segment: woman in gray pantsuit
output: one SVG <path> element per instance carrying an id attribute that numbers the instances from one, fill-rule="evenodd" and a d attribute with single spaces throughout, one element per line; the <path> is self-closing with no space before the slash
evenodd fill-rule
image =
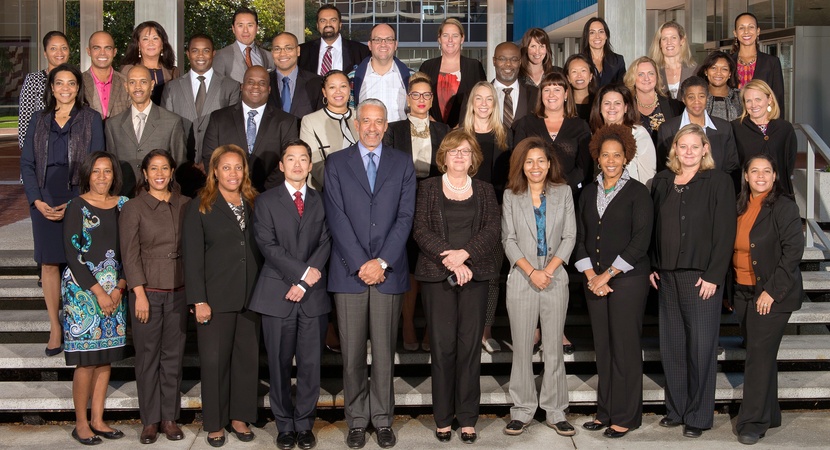
<path id="1" fill-rule="evenodd" d="M 504 429 L 506 435 L 520 435 L 536 413 L 537 404 L 546 411 L 546 424 L 562 436 L 574 436 L 575 430 L 565 417 L 564 411 L 568 404 L 568 391 L 562 349 L 558 338 L 563 334 L 568 302 L 568 276 L 563 266 L 569 258 L 575 244 L 576 224 L 571 190 L 561 175 L 560 166 L 551 149 L 541 138 L 530 137 L 517 144 L 511 157 L 509 180 L 504 196 L 502 222 L 502 242 L 511 267 L 507 282 L 507 305 L 513 344 L 513 357 L 509 391 L 514 404 L 511 410 L 511 420 Z M 541 325 L 543 345 L 546 350 L 540 395 L 537 401 L 532 364 L 533 333 L 538 320 Z M 552 339 L 556 342 L 543 342 Z"/>

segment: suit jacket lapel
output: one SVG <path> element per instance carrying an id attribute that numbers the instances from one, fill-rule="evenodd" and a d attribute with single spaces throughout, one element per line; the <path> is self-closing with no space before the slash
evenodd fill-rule
<path id="1" fill-rule="evenodd" d="M 243 113 L 242 103 L 241 101 L 235 105 L 232 113 L 233 117 L 232 121 L 234 125 L 235 130 L 237 134 L 237 142 L 241 142 L 245 143 L 243 150 L 248 153 L 247 141 L 246 128 L 246 118 Z M 234 140 L 228 140 L 232 142 Z"/>
<path id="2" fill-rule="evenodd" d="M 390 174 L 395 163 L 391 152 L 387 151 L 382 156 L 378 164 L 377 170 L 377 174 L 374 187 L 374 191 L 377 192 L 383 184 Z M 368 183 L 368 175 L 367 177 L 367 185 Z"/>
<path id="3" fill-rule="evenodd" d="M 279 195 L 278 197 L 283 206 L 288 212 L 288 214 L 292 217 L 299 223 L 301 220 L 297 208 L 284 183 L 276 187 L 279 191 Z M 308 195 L 305 196 L 308 198 Z"/>
<path id="4" fill-rule="evenodd" d="M 556 218 L 556 213 L 558 209 L 559 202 L 561 202 L 561 198 L 557 197 L 551 187 L 546 187 L 546 218 L 545 223 L 546 231 L 545 235 L 548 248 L 551 248 L 551 244 L 554 240 L 553 231 Z"/>
<path id="5" fill-rule="evenodd" d="M 195 106 L 195 99 L 193 95 L 192 86 L 193 81 L 191 72 L 189 71 L 184 74 L 179 85 L 183 92 L 183 97 L 187 108 L 193 113 L 192 117 L 199 117 L 198 113 Z M 212 91 L 209 86 L 205 86 L 208 87 L 208 97 Z M 211 81 L 211 87 L 215 78 L 215 74 Z"/>
<path id="6" fill-rule="evenodd" d="M 348 159 L 349 163 L 348 164 L 359 183 L 370 197 L 372 195 L 372 191 L 369 186 L 366 171 L 362 161 L 360 151 L 357 145 L 355 145 L 346 150 L 351 152 Z M 376 179 L 375 185 L 378 186 L 378 179 Z"/>
<path id="7" fill-rule="evenodd" d="M 159 110 L 160 106 L 154 104 L 151 108 L 145 122 L 145 126 L 141 136 L 141 142 L 139 142 L 139 146 L 143 141 L 144 142 L 152 136 L 160 120 L 160 115 Z"/>
<path id="8" fill-rule="evenodd" d="M 523 213 L 522 215 L 525 217 L 528 228 L 532 236 L 536 237 L 537 230 L 535 218 L 534 207 L 531 193 L 529 186 L 521 200 L 521 202 Z"/>
<path id="9" fill-rule="evenodd" d="M 226 218 L 232 221 L 235 230 L 242 231 L 240 227 L 236 216 L 230 208 L 221 193 L 217 193 L 217 198 L 213 206 L 220 211 Z M 246 207 L 246 225 L 250 225 L 250 218 L 249 209 Z"/>
<path id="10" fill-rule="evenodd" d="M 516 111 L 514 115 L 514 121 L 523 117 L 527 114 L 524 113 L 528 110 L 528 98 L 529 94 L 527 86 L 520 82 L 518 101 L 515 109 Z"/>
<path id="11" fill-rule="evenodd" d="M 131 113 L 131 108 L 128 107 L 127 111 L 128 113 L 124 115 L 124 118 L 122 124 L 122 130 L 129 138 L 134 145 L 138 147 L 139 143 L 136 137 L 135 130 L 133 124 L 133 117 Z M 114 150 L 117 152 L 117 149 Z"/>
<path id="12" fill-rule="evenodd" d="M 316 191 L 307 185 L 306 189 L 305 204 L 304 214 L 300 221 L 299 231 L 300 229 L 301 231 L 305 224 L 312 220 L 306 212 L 311 211 L 320 200 L 318 195 Z"/>
<path id="13" fill-rule="evenodd" d="M 259 153 L 263 145 L 264 138 L 266 134 L 274 115 L 274 106 L 270 104 L 266 104 L 261 121 L 257 130 L 256 140 L 253 148 L 252 155 Z"/>

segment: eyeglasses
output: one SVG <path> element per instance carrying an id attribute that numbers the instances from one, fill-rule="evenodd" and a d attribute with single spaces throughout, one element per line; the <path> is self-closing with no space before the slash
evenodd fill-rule
<path id="1" fill-rule="evenodd" d="M 419 92 L 413 91 L 408 94 L 408 95 L 412 100 L 416 100 L 416 101 L 422 98 L 425 100 L 430 100 L 432 99 L 434 94 L 431 92 Z"/>
<path id="2" fill-rule="evenodd" d="M 371 41 L 372 42 L 376 45 L 384 44 L 388 44 L 390 45 L 395 43 L 396 42 L 396 38 L 392 37 L 389 37 L 385 38 L 372 38 Z"/>
<path id="3" fill-rule="evenodd" d="M 288 46 L 284 47 L 273 47 L 271 51 L 275 54 L 279 54 L 283 52 L 290 53 L 294 51 L 297 47 L 295 46 Z"/>
<path id="4" fill-rule="evenodd" d="M 458 148 L 460 149 L 451 149 L 447 150 L 447 154 L 454 156 L 461 152 L 462 155 L 467 156 L 471 154 L 473 150 L 469 149 L 465 148 L 466 149 L 462 149 Z"/>
<path id="5" fill-rule="evenodd" d="M 514 64 L 518 64 L 520 62 L 520 58 L 518 57 L 513 57 L 509 58 L 502 56 L 495 58 L 498 63 L 503 64 L 509 61 L 510 62 Z"/>

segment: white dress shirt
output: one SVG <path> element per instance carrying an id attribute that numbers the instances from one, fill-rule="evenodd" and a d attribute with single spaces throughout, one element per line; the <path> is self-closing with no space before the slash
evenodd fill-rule
<path id="1" fill-rule="evenodd" d="M 389 71 L 382 75 L 374 71 L 371 60 L 370 59 L 362 86 L 359 99 L 375 98 L 381 100 L 387 108 L 387 118 L 388 122 L 392 122 L 402 120 L 406 117 L 405 109 L 406 103 L 406 89 L 403 83 L 402 77 L 398 70 L 397 64 L 393 63 Z"/>
<path id="2" fill-rule="evenodd" d="M 331 54 L 332 60 L 331 69 L 344 70 L 343 66 L 342 35 L 339 34 L 335 41 L 331 44 L 332 48 Z M 323 59 L 327 49 L 328 44 L 321 37 L 320 44 L 320 48 L 318 58 L 318 63 L 316 73 L 319 74 L 322 67 Z M 345 72 L 350 72 L 351 68 Z"/>
<path id="3" fill-rule="evenodd" d="M 251 52 L 250 54 L 252 62 L 252 65 L 264 66 L 267 70 L 267 65 L 263 62 L 258 48 L 255 42 L 253 42 L 249 45 L 246 45 L 237 40 L 236 43 L 240 49 L 242 53 L 244 60 L 246 49 L 246 47 L 251 47 Z"/>
<path id="4" fill-rule="evenodd" d="M 263 105 L 257 108 L 252 108 L 243 102 L 242 103 L 244 125 L 246 126 L 242 127 L 247 130 L 248 112 L 254 109 L 259 113 L 254 117 L 254 119 L 256 125 L 257 135 L 259 129 L 262 118 L 266 105 Z"/>
<path id="5" fill-rule="evenodd" d="M 197 96 L 199 88 L 200 83 L 197 77 L 200 75 L 191 69 L 191 80 L 192 90 L 194 101 Z M 204 78 L 206 93 L 208 92 L 211 79 L 214 72 L 212 67 L 203 74 L 201 74 Z"/>
<path id="6" fill-rule="evenodd" d="M 498 98 L 498 105 L 503 109 L 505 93 L 504 93 L 503 89 L 508 88 L 513 88 L 510 94 L 513 101 L 513 117 L 515 117 L 516 111 L 518 105 L 519 97 L 519 83 L 518 79 L 511 85 L 508 86 L 503 84 L 496 79 L 492 83 L 496 89 L 497 94 Z"/>

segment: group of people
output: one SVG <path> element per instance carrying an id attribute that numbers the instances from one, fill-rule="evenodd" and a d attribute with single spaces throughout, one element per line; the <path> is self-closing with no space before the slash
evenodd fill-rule
<path id="1" fill-rule="evenodd" d="M 747 12 L 735 19 L 736 51 L 711 53 L 696 74 L 683 28 L 674 21 L 660 27 L 649 54 L 629 66 L 611 49 L 608 25 L 599 17 L 587 21 L 582 52 L 569 57 L 563 70 L 553 66 L 546 32 L 530 28 L 520 43 L 499 43 L 492 59 L 497 78 L 488 83 L 481 62 L 463 56 L 464 28 L 456 19 L 446 19 L 437 30 L 441 54 L 413 71 L 395 57 L 396 31 L 387 24 L 376 24 L 367 45 L 343 38 L 338 8 L 324 4 L 316 14 L 320 38 L 302 44 L 288 31 L 273 37 L 270 55 L 256 44 L 257 12 L 241 7 L 231 19 L 236 42 L 215 52 L 210 36 L 192 35 L 185 50 L 192 69 L 180 76 L 164 28 L 152 21 L 136 26 L 120 73 L 111 66 L 117 50 L 108 32 L 93 32 L 87 49 L 93 66 L 83 74 L 67 62 L 68 38 L 56 31 L 42 39 L 48 69 L 27 76 L 21 96 L 21 172 L 32 215 L 35 250 L 52 327 L 45 354 L 65 353 L 67 364 L 76 366 L 72 385 L 77 424 L 71 436 L 87 446 L 124 436 L 102 421 L 111 363 L 123 359 L 130 324 L 144 444 L 184 438 L 177 421 L 188 313 L 196 319 L 204 426 L 210 446 L 224 446 L 228 432 L 244 443 L 256 438 L 249 425 L 256 422 L 260 334 L 267 352 L 278 449 L 312 449 L 323 347 L 342 353 L 347 446 L 362 449 L 373 427 L 380 448 L 394 447 L 394 361 L 400 323 L 404 349 L 430 351 L 436 439 L 449 442 L 455 420 L 463 442 L 474 443 L 479 412 L 481 351 L 501 351 L 492 334 L 504 259 L 507 269 L 505 292 L 513 351 L 509 391 L 513 404 L 504 433 L 519 436 L 541 406 L 548 426 L 564 437 L 577 433 L 566 417 L 568 388 L 563 355 L 576 349 L 564 334 L 571 275 L 580 276 L 591 320 L 598 375 L 597 415 L 582 428 L 620 439 L 642 421 L 642 321 L 650 284 L 659 294 L 661 355 L 666 376 L 666 427 L 684 425 L 683 436 L 696 437 L 712 426 L 721 298 L 732 297 L 747 346 L 745 390 L 737 427 L 740 442 L 753 444 L 782 422 L 777 401 L 776 354 L 790 313 L 799 308 L 802 295 L 798 265 L 803 244 L 800 218 L 791 196 L 796 141 L 792 126 L 782 119 L 780 62 L 757 50 L 758 22 Z M 413 319 L 419 292 L 428 328 L 420 345 Z M 536 390 L 532 360 L 540 346 L 545 355 L 541 391 Z"/>

